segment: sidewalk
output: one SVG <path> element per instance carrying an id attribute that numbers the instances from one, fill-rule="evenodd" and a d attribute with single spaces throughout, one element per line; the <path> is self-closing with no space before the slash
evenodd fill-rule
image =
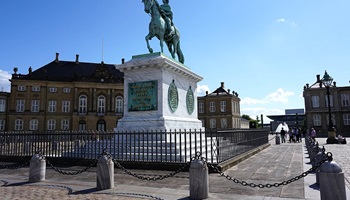
<path id="1" fill-rule="evenodd" d="M 161 199 L 172 200 L 177 199 L 184 200 L 189 199 L 189 185 L 188 172 L 182 172 L 170 178 L 154 181 L 141 180 L 127 174 L 122 170 L 115 168 L 115 188 L 101 191 L 96 191 L 96 168 L 93 168 L 79 175 L 72 176 L 62 175 L 47 167 L 46 174 L 46 181 L 38 183 L 28 183 L 29 167 L 16 170 L 0 169 L 0 185 L 6 185 L 6 187 L 0 187 L 0 192 L 3 199 L 125 199 L 129 200 L 134 199 Z M 261 184 L 265 185 L 283 182 L 299 175 L 303 172 L 311 168 L 308 157 L 303 143 L 284 143 L 279 145 L 275 145 L 275 140 L 270 140 L 271 146 L 266 149 L 234 166 L 224 172 L 228 176 L 248 183 Z M 243 186 L 225 178 L 217 174 L 209 174 L 209 196 L 211 200 L 239 199 L 248 200 L 281 200 L 308 199 L 306 200 L 320 199 L 319 191 L 315 185 L 316 180 L 313 174 L 289 184 L 277 187 L 265 188 Z M 167 171 L 135 170 L 129 170 L 133 173 L 143 176 L 147 176 L 164 175 L 172 172 Z M 338 157 L 339 146 L 335 145 L 325 145 L 326 150 L 333 153 L 334 160 L 343 159 L 343 157 Z M 348 180 L 350 180 L 349 171 L 350 160 L 345 161 L 345 167 L 344 171 Z M 72 171 L 83 169 L 82 167 L 71 167 L 61 170 Z M 343 151 L 350 152 L 350 146 L 346 145 L 341 147 Z M 349 187 L 349 181 L 346 186 Z M 342 154 L 345 156 L 350 154 Z M 350 196 L 347 194 L 348 200 Z"/>

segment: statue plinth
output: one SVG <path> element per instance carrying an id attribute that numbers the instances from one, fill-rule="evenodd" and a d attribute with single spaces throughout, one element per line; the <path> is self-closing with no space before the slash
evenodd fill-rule
<path id="1" fill-rule="evenodd" d="M 198 120 L 197 105 L 197 92 L 196 94 L 197 83 L 204 78 L 192 72 L 189 68 L 173 59 L 168 57 L 161 53 L 148 54 L 133 56 L 132 60 L 116 66 L 117 69 L 124 73 L 124 111 L 123 118 L 118 121 L 116 131 L 140 131 L 192 129 L 204 129 L 200 120 Z"/>

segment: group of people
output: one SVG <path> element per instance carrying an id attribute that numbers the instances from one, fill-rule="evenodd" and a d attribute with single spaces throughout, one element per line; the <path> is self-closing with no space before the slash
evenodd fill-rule
<path id="1" fill-rule="evenodd" d="M 286 143 L 286 139 L 288 136 L 290 144 L 291 143 L 294 142 L 294 143 L 297 142 L 302 142 L 301 129 L 296 127 L 292 128 L 291 127 L 288 131 L 288 132 L 282 128 L 280 132 L 281 138 L 282 143 Z"/>

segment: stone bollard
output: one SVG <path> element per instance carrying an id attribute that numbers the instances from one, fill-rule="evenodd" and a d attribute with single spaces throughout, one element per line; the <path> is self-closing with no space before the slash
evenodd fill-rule
<path id="1" fill-rule="evenodd" d="M 106 155 L 104 155 L 100 157 L 97 164 L 97 189 L 100 190 L 110 189 L 114 187 L 114 163 L 111 158 Z"/>
<path id="2" fill-rule="evenodd" d="M 276 145 L 280 144 L 281 139 L 279 134 L 276 133 L 275 141 Z"/>
<path id="3" fill-rule="evenodd" d="M 32 156 L 30 163 L 29 180 L 29 182 L 38 182 L 43 181 L 45 180 L 46 166 L 46 161 L 44 157 L 38 153 Z"/>
<path id="4" fill-rule="evenodd" d="M 206 162 L 203 160 L 199 160 L 199 155 L 198 158 L 192 161 L 190 166 L 189 173 L 190 199 L 196 200 L 205 199 L 209 197 L 209 183 L 208 168 Z"/>
<path id="5" fill-rule="evenodd" d="M 323 147 L 317 154 L 314 160 L 314 164 L 315 166 L 319 163 L 324 160 L 326 156 L 325 151 L 324 145 Z M 317 168 L 316 171 L 316 184 L 320 185 L 319 184 L 319 168 Z"/>
<path id="6" fill-rule="evenodd" d="M 325 162 L 320 168 L 319 171 L 319 182 L 320 188 L 321 200 L 346 200 L 346 194 L 344 177 L 344 173 L 343 173 L 341 168 L 336 162 L 332 161 Z"/>
<path id="7" fill-rule="evenodd" d="M 318 143 L 315 143 L 317 144 L 313 146 L 311 150 L 309 155 L 311 164 L 312 164 L 312 167 L 316 166 L 315 165 L 315 158 L 317 154 L 320 150 L 319 145 L 318 147 Z"/>

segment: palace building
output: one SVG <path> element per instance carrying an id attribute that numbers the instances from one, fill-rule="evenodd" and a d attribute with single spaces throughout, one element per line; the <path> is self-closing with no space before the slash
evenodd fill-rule
<path id="1" fill-rule="evenodd" d="M 40 68 L 34 71 L 29 67 L 27 75 L 17 74 L 18 69 L 14 67 L 14 72 L 11 79 L 11 90 L 10 94 L 0 94 L 0 129 L 7 131 L 32 131 L 43 132 L 48 131 L 81 130 L 93 130 L 102 131 L 111 130 L 116 127 L 116 122 L 123 116 L 123 90 L 124 74 L 116 69 L 114 65 L 106 64 L 104 62 L 98 63 L 79 62 L 79 55 L 76 55 L 76 61 L 63 61 L 59 60 L 59 55 L 57 52 L 55 60 Z M 6 119 L 2 114 L 7 100 Z"/>

